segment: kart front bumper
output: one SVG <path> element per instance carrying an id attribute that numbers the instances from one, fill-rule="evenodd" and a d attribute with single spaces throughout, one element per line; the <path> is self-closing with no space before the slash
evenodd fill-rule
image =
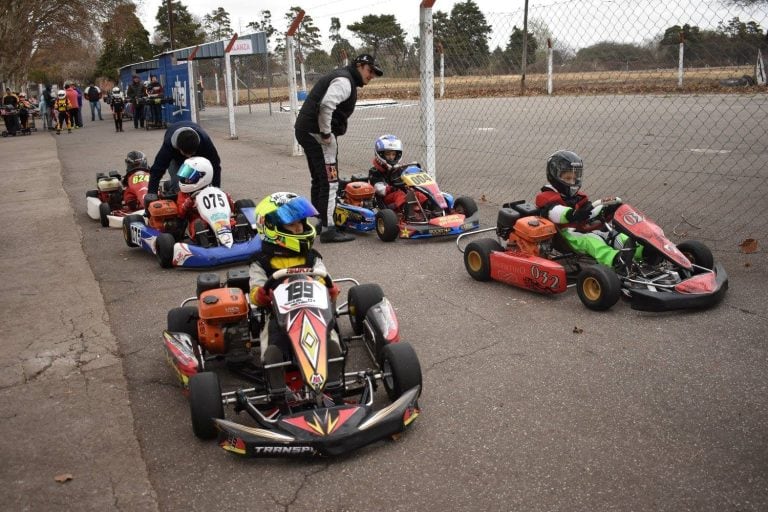
<path id="1" fill-rule="evenodd" d="M 712 285 L 709 290 L 699 293 L 682 293 L 678 291 L 653 291 L 645 289 L 631 289 L 630 300 L 631 309 L 658 312 L 686 309 L 703 309 L 717 304 L 723 297 L 728 288 L 728 277 L 721 264 L 716 263 L 713 270 L 714 274 Z"/>
<path id="2" fill-rule="evenodd" d="M 479 212 L 476 212 L 473 216 L 467 217 L 459 224 L 442 226 L 431 224 L 419 224 L 407 223 L 401 224 L 399 238 L 413 239 L 446 236 L 457 236 L 462 234 L 479 228 Z"/>
<path id="3" fill-rule="evenodd" d="M 281 417 L 271 428 L 251 427 L 223 419 L 214 419 L 219 430 L 218 443 L 223 449 L 244 457 L 278 457 L 337 456 L 403 432 L 420 413 L 417 402 L 421 386 L 416 386 L 403 394 L 397 401 L 375 412 L 370 406 L 350 404 L 322 409 L 315 409 Z"/>

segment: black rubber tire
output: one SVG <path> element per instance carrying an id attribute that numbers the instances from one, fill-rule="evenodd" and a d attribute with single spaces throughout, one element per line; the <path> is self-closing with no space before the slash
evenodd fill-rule
<path id="1" fill-rule="evenodd" d="M 376 231 L 379 238 L 385 242 L 391 242 L 397 239 L 399 232 L 399 226 L 397 214 L 393 210 L 387 209 L 380 209 L 376 214 Z"/>
<path id="2" fill-rule="evenodd" d="M 383 299 L 384 295 L 383 291 L 378 284 L 371 283 L 367 283 L 351 287 L 348 293 L 348 302 L 350 321 L 353 330 L 356 335 L 363 334 L 363 326 L 365 317 L 369 309 Z"/>
<path id="3" fill-rule="evenodd" d="M 138 244 L 133 243 L 130 231 L 130 224 L 137 222 L 145 223 L 143 216 L 138 214 L 133 214 L 127 216 L 123 218 L 123 223 L 122 227 L 123 237 L 128 247 L 138 247 Z"/>
<path id="4" fill-rule="evenodd" d="M 714 266 L 714 258 L 710 249 L 704 243 L 694 240 L 689 240 L 677 244 L 678 249 L 695 265 L 711 270 Z M 694 269 L 694 273 L 699 273 L 704 272 L 700 269 Z"/>
<path id="5" fill-rule="evenodd" d="M 189 381 L 189 401 L 192 426 L 195 436 L 203 440 L 209 440 L 217 437 L 218 431 L 213 418 L 224 419 L 224 412 L 218 375 L 212 372 L 202 372 L 192 376 Z"/>
<path id="6" fill-rule="evenodd" d="M 186 333 L 193 339 L 198 339 L 197 322 L 199 318 L 198 309 L 196 306 L 175 307 L 167 312 L 167 330 L 173 332 Z"/>
<path id="7" fill-rule="evenodd" d="M 384 387 L 391 401 L 395 401 L 404 393 L 415 386 L 422 386 L 422 375 L 419 361 L 415 351 L 409 343 L 405 342 L 400 342 L 386 345 L 382 351 L 383 371 L 388 375 L 383 378 Z"/>
<path id="8" fill-rule="evenodd" d="M 156 244 L 156 256 L 161 267 L 164 268 L 171 268 L 173 258 L 174 246 L 176 242 L 174 236 L 169 233 L 162 233 L 157 237 Z"/>
<path id="9" fill-rule="evenodd" d="M 602 311 L 610 309 L 619 300 L 621 293 L 621 283 L 619 277 L 611 268 L 598 264 L 587 266 L 581 270 L 577 276 L 577 289 L 578 295 L 583 304 L 589 309 L 596 311 Z"/>
<path id="10" fill-rule="evenodd" d="M 479 281 L 488 281 L 491 279 L 490 258 L 491 252 L 497 251 L 503 251 L 503 247 L 495 239 L 485 238 L 469 243 L 465 249 L 464 254 L 464 262 L 465 268 L 471 277 Z"/>
<path id="11" fill-rule="evenodd" d="M 235 202 L 235 212 L 240 212 L 245 208 L 255 207 L 255 204 L 253 200 L 249 199 L 240 199 L 236 201 Z"/>
<path id="12" fill-rule="evenodd" d="M 453 212 L 463 214 L 467 217 L 470 217 L 476 213 L 478 209 L 476 202 L 470 197 L 463 196 L 456 199 L 454 203 Z"/>
<path id="13" fill-rule="evenodd" d="M 98 198 L 99 196 L 98 190 L 87 190 L 85 194 L 87 196 L 85 197 Z"/>
<path id="14" fill-rule="evenodd" d="M 112 209 L 109 203 L 103 202 L 99 204 L 99 211 L 100 223 L 102 227 L 109 227 L 109 220 L 108 215 L 111 214 Z"/>

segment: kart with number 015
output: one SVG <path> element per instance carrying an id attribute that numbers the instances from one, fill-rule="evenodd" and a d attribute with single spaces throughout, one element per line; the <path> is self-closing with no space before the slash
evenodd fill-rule
<path id="1" fill-rule="evenodd" d="M 365 177 L 353 176 L 350 181 L 340 180 L 340 188 L 334 212 L 334 223 L 340 229 L 364 232 L 375 230 L 381 241 L 390 242 L 400 238 L 416 239 L 443 236 L 455 236 L 477 229 L 479 225 L 479 217 L 477 205 L 471 197 L 459 197 L 455 199 L 452 195 L 441 191 L 436 181 L 417 164 L 399 165 L 393 172 L 400 172 L 399 176 L 396 180 L 396 186 L 406 193 L 406 202 L 401 209 L 388 209 L 380 197 L 374 194 L 374 190 Z M 424 198 L 420 203 L 419 197 Z"/>
<path id="2" fill-rule="evenodd" d="M 394 309 L 377 284 L 359 284 L 349 277 L 335 282 L 352 282 L 348 292 L 348 302 L 337 307 L 329 292 L 335 284 L 328 274 L 307 268 L 291 268 L 277 271 L 263 286 L 271 295 L 271 308 L 258 308 L 248 303 L 248 271 L 230 270 L 222 287 L 216 274 L 203 274 L 198 279 L 197 294 L 169 312 L 167 329 L 163 335 L 168 360 L 188 395 L 193 431 L 201 439 L 217 439 L 222 448 L 234 454 L 250 457 L 301 456 L 329 456 L 338 455 L 403 432 L 419 414 L 417 400 L 421 392 L 422 376 L 417 355 L 408 343 L 400 340 L 399 324 Z M 261 346 L 259 336 L 268 321 L 272 323 L 290 345 L 289 357 L 277 345 Z M 222 393 L 218 370 L 224 369 L 247 381 L 249 386 Z M 371 366 L 352 371 L 350 355 L 361 344 Z M 382 383 L 392 403 L 382 408 L 374 408 L 374 392 Z M 225 419 L 224 405 L 233 407 L 235 413 L 245 412 L 250 418 L 250 423 Z M 354 335 L 341 336 L 338 318 L 348 315 Z"/>
<path id="3" fill-rule="evenodd" d="M 558 233 L 557 227 L 532 204 L 520 201 L 505 204 L 499 212 L 495 230 L 498 239 L 486 238 L 469 243 L 463 251 L 465 268 L 474 279 L 481 281 L 495 280 L 543 294 L 555 294 L 565 292 L 570 283 L 576 286 L 579 298 L 591 310 L 608 310 L 623 296 L 629 301 L 633 309 L 648 311 L 663 311 L 709 307 L 721 300 L 728 287 L 728 276 L 721 264 L 715 262 L 712 253 L 703 243 L 691 240 L 675 244 L 666 237 L 662 229 L 640 211 L 616 198 L 594 201 L 594 216 L 605 223 L 607 228 L 626 235 L 643 248 L 641 260 L 636 258 L 628 265 L 620 265 L 614 268 L 598 264 L 587 256 L 573 253 Z"/>

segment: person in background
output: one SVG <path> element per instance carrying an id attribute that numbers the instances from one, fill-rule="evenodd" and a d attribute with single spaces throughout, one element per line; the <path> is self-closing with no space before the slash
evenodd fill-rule
<path id="1" fill-rule="evenodd" d="M 135 129 L 144 128 L 144 112 L 143 105 L 140 105 L 140 99 L 145 96 L 145 89 L 142 83 L 139 75 L 134 75 L 131 82 L 128 86 L 126 92 L 126 101 L 131 104 L 133 111 L 133 121 Z"/>
<path id="2" fill-rule="evenodd" d="M 74 85 L 69 82 L 65 82 L 65 89 L 66 95 L 69 105 L 69 126 L 71 127 L 78 128 L 77 120 L 79 111 L 78 104 L 78 95 Z"/>
<path id="3" fill-rule="evenodd" d="M 204 97 L 204 86 L 203 81 L 201 76 L 197 83 L 197 94 L 198 100 L 199 110 L 205 110 Z"/>
<path id="4" fill-rule="evenodd" d="M 53 108 L 57 115 L 56 132 L 57 136 L 61 133 L 61 129 L 66 126 L 69 134 L 72 132 L 72 125 L 70 116 L 71 108 L 66 90 L 60 89 L 57 93 L 57 98 L 54 102 Z"/>
<path id="5" fill-rule="evenodd" d="M 125 107 L 125 100 L 119 87 L 114 87 L 109 100 L 110 108 L 112 112 L 115 125 L 115 132 L 123 132 L 123 114 Z"/>
<path id="6" fill-rule="evenodd" d="M 40 98 L 39 111 L 43 121 L 44 129 L 49 130 L 53 129 L 53 103 L 54 101 L 50 85 L 46 84 Z"/>
<path id="7" fill-rule="evenodd" d="M 94 121 L 97 112 L 99 120 L 103 120 L 101 109 L 101 92 L 100 88 L 96 86 L 92 81 L 84 92 L 86 99 L 90 102 L 91 120 Z"/>
<path id="8" fill-rule="evenodd" d="M 338 186 L 338 176 L 337 159 L 338 154 L 337 137 L 344 135 L 347 130 L 347 121 L 354 111 L 357 98 L 357 88 L 367 85 L 374 77 L 383 75 L 382 69 L 377 65 L 373 56 L 366 54 L 361 54 L 350 65 L 336 70 L 320 78 L 310 91 L 298 114 L 295 125 L 295 136 L 305 153 L 311 177 L 311 197 L 312 203 L 318 211 L 321 226 L 320 241 L 324 243 L 343 242 L 354 240 L 353 236 L 339 231 L 334 227 L 333 214 Z"/>
<path id="9" fill-rule="evenodd" d="M 163 120 L 162 117 L 162 105 L 161 101 L 164 95 L 164 89 L 157 76 L 153 75 L 151 78 L 149 85 L 146 90 L 147 96 L 149 100 L 151 118 L 144 121 L 146 122 L 150 122 L 156 127 L 162 127 Z"/>

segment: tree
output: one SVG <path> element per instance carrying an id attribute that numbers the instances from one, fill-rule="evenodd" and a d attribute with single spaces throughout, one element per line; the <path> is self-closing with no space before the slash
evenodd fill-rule
<path id="1" fill-rule="evenodd" d="M 208 41 L 216 41 L 231 38 L 234 33 L 231 27 L 230 16 L 228 12 L 221 7 L 219 7 L 203 17 L 203 27 L 205 32 L 205 36 Z"/>
<path id="2" fill-rule="evenodd" d="M 321 45 L 320 36 L 320 31 L 314 24 L 313 18 L 309 15 L 305 14 L 294 35 L 294 50 L 304 56 L 320 49 Z M 289 26 L 302 10 L 301 7 L 295 6 L 285 13 L 284 18 Z M 277 39 L 276 52 L 283 54 L 285 53 L 285 36 L 281 34 Z"/>
<path id="3" fill-rule="evenodd" d="M 173 17 L 173 33 L 174 37 L 173 48 L 180 48 L 198 45 L 206 40 L 200 24 L 192 16 L 188 11 L 186 6 L 178 0 L 171 2 Z M 168 12 L 168 2 L 163 1 L 160 5 L 155 18 L 157 22 L 155 30 L 159 37 L 159 41 L 165 49 L 170 49 L 170 32 Z"/>
<path id="4" fill-rule="evenodd" d="M 522 68 L 523 40 L 524 31 L 515 25 L 512 32 L 504 53 L 506 61 L 509 66 L 510 71 L 517 73 L 521 72 Z M 538 42 L 532 33 L 527 33 L 526 60 L 526 65 L 533 65 L 536 61 L 536 53 L 538 46 Z"/>
<path id="5" fill-rule="evenodd" d="M 157 52 L 149 42 L 149 35 L 136 14 L 136 5 L 129 3 L 117 7 L 110 19 L 103 23 L 101 28 L 104 44 L 96 66 L 96 75 L 106 77 L 117 81 L 119 68 L 125 65 L 150 59 Z"/>
<path id="6" fill-rule="evenodd" d="M 433 28 L 435 40 L 440 42 L 444 48 L 446 65 L 454 74 L 466 74 L 481 69 L 487 69 L 489 61 L 489 53 L 488 38 L 492 31 L 492 27 L 487 22 L 478 5 L 472 0 L 468 0 L 464 2 L 455 4 L 451 11 L 450 17 L 441 11 L 433 13 Z"/>
<path id="7" fill-rule="evenodd" d="M 653 54 L 649 49 L 633 44 L 619 43 L 608 41 L 603 41 L 589 47 L 580 49 L 576 55 L 575 63 L 583 69 L 604 71 L 605 70 L 626 70 L 630 65 L 644 67 L 653 61 Z"/>
<path id="8" fill-rule="evenodd" d="M 349 41 L 340 35 L 341 24 L 340 19 L 336 17 L 331 17 L 331 25 L 329 29 L 329 40 L 334 43 L 331 50 L 330 55 L 331 61 L 340 64 L 343 62 L 343 53 L 345 53 L 350 60 L 355 52 L 354 48 Z"/>
<path id="9" fill-rule="evenodd" d="M 271 16 L 272 18 L 271 11 L 267 10 L 263 10 L 259 13 L 261 17 L 259 21 L 253 21 L 247 24 L 247 27 L 259 32 L 265 32 L 268 43 L 271 41 L 274 35 L 278 31 L 272 26 Z"/>

